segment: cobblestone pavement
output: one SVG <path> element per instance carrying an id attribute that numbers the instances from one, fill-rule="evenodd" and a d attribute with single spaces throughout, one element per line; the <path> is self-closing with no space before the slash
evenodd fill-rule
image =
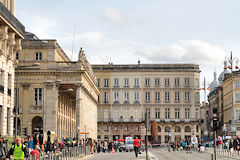
<path id="1" fill-rule="evenodd" d="M 86 157 L 82 159 L 85 160 L 145 160 L 146 158 L 146 154 L 144 153 L 140 154 L 138 158 L 135 157 L 135 153 L 133 152 L 117 152 L 115 153 L 103 153 L 95 154 L 90 156 L 86 156 Z"/>
<path id="2" fill-rule="evenodd" d="M 191 152 L 193 153 L 186 153 L 186 151 L 174 151 L 168 152 L 167 150 L 153 149 L 149 152 L 151 153 L 156 157 L 158 157 L 154 160 L 211 160 L 211 155 L 207 153 Z M 236 160 L 232 158 L 221 157 L 223 156 L 217 156 L 217 160 Z"/>

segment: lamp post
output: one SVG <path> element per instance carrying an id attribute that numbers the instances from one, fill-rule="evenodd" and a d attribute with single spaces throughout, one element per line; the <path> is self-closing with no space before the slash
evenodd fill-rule
<path id="1" fill-rule="evenodd" d="M 234 61 L 236 63 L 236 67 L 234 68 L 238 69 L 239 68 L 238 65 L 239 59 L 237 57 L 233 58 L 232 56 L 232 52 L 231 51 L 230 57 L 228 59 L 229 65 L 228 67 L 231 71 L 231 80 L 232 96 L 232 111 L 231 115 L 232 113 L 231 124 L 231 132 L 233 137 L 236 133 L 236 127 L 234 117 L 234 95 L 233 90 L 234 92 L 233 76 L 234 75 L 233 70 L 233 65 Z M 226 66 L 225 67 L 226 69 Z"/>
<path id="2" fill-rule="evenodd" d="M 33 64 L 28 66 L 24 65 L 21 66 L 21 65 L 16 66 L 15 70 L 16 68 L 16 101 L 15 116 L 15 140 L 18 134 L 17 135 L 18 126 L 18 120 L 19 104 L 19 94 L 18 85 L 19 73 L 19 69 L 27 68 L 32 67 L 36 67 L 41 65 L 39 63 L 35 63 Z"/>

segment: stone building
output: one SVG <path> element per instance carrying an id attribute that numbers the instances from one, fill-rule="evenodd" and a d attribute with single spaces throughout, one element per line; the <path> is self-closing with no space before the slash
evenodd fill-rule
<path id="1" fill-rule="evenodd" d="M 189 64 L 140 64 L 140 62 L 136 65 L 115 65 L 111 64 L 107 65 L 91 65 L 97 77 L 97 85 L 100 91 L 101 95 L 99 98 L 98 113 L 98 139 L 113 140 L 119 138 L 124 138 L 128 136 L 137 137 L 145 139 L 145 113 L 149 114 L 151 121 L 155 120 L 158 124 L 158 134 L 159 142 L 168 142 L 169 138 L 169 133 L 171 130 L 171 140 L 180 139 L 184 139 L 188 137 L 195 136 L 200 137 L 201 133 L 200 107 L 199 86 L 199 76 L 200 74 L 199 65 Z M 148 128 L 148 133 L 149 139 L 151 134 Z"/>
<path id="2" fill-rule="evenodd" d="M 17 55 L 17 57 L 21 66 L 16 72 L 17 77 L 15 82 L 17 87 L 16 93 L 19 97 L 19 101 L 16 98 L 16 103 L 19 103 L 20 111 L 20 117 L 21 135 L 24 128 L 27 128 L 28 135 L 31 135 L 35 128 L 43 128 L 45 133 L 49 130 L 53 131 L 59 137 L 76 137 L 77 133 L 89 133 L 88 137 L 97 138 L 97 100 L 99 93 L 99 91 L 96 85 L 96 79 L 91 67 L 88 62 L 82 49 L 80 50 L 79 54 L 78 61 L 74 62 L 70 60 L 55 40 L 42 40 L 37 38 L 34 34 L 26 33 L 26 39 L 23 41 L 22 46 L 23 50 Z"/>
<path id="3" fill-rule="evenodd" d="M 13 135 L 14 130 L 13 108 L 14 110 L 14 73 L 14 69 L 17 64 L 17 62 L 14 55 L 21 49 L 21 41 L 24 37 L 25 28 L 18 20 L 15 16 L 15 0 L 0 0 L 0 135 Z"/>

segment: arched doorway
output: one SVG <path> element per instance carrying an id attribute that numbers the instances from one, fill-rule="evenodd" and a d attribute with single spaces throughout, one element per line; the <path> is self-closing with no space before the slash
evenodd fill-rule
<path id="1" fill-rule="evenodd" d="M 43 121 L 42 117 L 37 116 L 33 118 L 32 121 L 32 134 L 34 131 L 34 129 L 41 130 L 39 129 L 43 128 Z"/>

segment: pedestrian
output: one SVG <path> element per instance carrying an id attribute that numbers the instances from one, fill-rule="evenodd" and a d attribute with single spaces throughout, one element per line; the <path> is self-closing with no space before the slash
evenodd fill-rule
<path id="1" fill-rule="evenodd" d="M 7 151 L 6 144 L 5 144 L 3 139 L 0 139 L 0 159 L 4 159 L 7 154 Z"/>
<path id="2" fill-rule="evenodd" d="M 189 137 L 186 142 L 187 144 L 187 153 L 191 153 L 191 141 L 190 137 Z"/>
<path id="3" fill-rule="evenodd" d="M 134 149 L 135 153 L 135 156 L 138 157 L 139 149 L 141 147 L 140 140 L 139 141 L 138 137 L 136 137 L 133 142 Z"/>
<path id="4" fill-rule="evenodd" d="M 30 153 L 31 156 L 36 156 L 36 159 L 39 160 L 39 151 L 36 146 L 35 144 L 33 147 L 33 149 Z"/>
<path id="5" fill-rule="evenodd" d="M 7 155 L 7 156 L 6 160 L 9 160 L 11 155 L 13 155 L 13 158 L 16 160 L 23 160 L 28 157 L 27 147 L 23 144 L 22 145 L 21 140 L 18 136 L 15 141 L 15 144 L 11 146 L 11 147 Z"/>

